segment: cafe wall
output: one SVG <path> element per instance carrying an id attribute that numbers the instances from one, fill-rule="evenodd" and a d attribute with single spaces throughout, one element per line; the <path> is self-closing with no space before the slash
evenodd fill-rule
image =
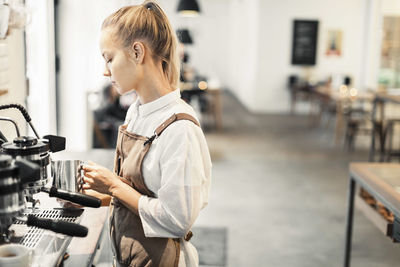
<path id="1" fill-rule="evenodd" d="M 6 94 L 0 96 L 0 104 L 18 103 L 25 105 L 26 92 L 25 67 L 24 40 L 24 31 L 19 29 L 13 29 L 6 39 L 0 39 L 0 89 L 7 90 Z M 16 122 L 19 128 L 21 135 L 26 135 L 27 131 L 27 124 L 20 113 L 15 109 L 1 110 L 1 117 L 6 117 L 10 118 Z M 9 122 L 4 121 L 0 121 L 0 127 L 1 131 L 10 142 L 16 137 L 16 131 L 14 125 Z"/>
<path id="2" fill-rule="evenodd" d="M 257 34 L 249 41 L 258 42 L 256 55 L 257 59 L 255 68 L 253 63 L 250 67 L 256 70 L 253 80 L 246 89 L 247 95 L 239 94 L 244 90 L 234 83 L 228 87 L 239 96 L 249 109 L 255 112 L 287 112 L 289 105 L 289 97 L 286 85 L 289 74 L 294 74 L 319 80 L 326 79 L 330 74 L 339 75 L 351 75 L 356 87 L 360 87 L 360 81 L 362 58 L 364 51 L 363 44 L 365 4 L 365 0 L 356 0 L 350 1 L 344 0 L 330 1 L 308 0 L 299 1 L 284 0 L 280 1 L 258 1 L 258 21 Z M 294 19 L 310 19 L 319 21 L 317 60 L 316 65 L 312 67 L 299 67 L 291 65 L 292 23 Z M 325 55 L 325 49 L 328 29 L 339 29 L 343 32 L 342 55 L 329 57 Z M 239 51 L 242 44 L 234 43 L 235 50 Z M 244 21 L 246 16 L 238 19 Z M 237 0 L 238 4 L 244 1 Z M 240 9 L 240 4 L 235 8 Z"/>
<path id="3" fill-rule="evenodd" d="M 317 81 L 327 79 L 331 74 L 339 79 L 343 76 L 348 75 L 352 77 L 354 86 L 361 89 L 370 88 L 376 85 L 376 70 L 379 47 L 376 40 L 380 40 L 377 19 L 381 1 L 363 0 L 348 1 L 344 0 L 330 1 L 306 0 L 301 1 L 287 0 L 280 1 L 264 0 L 199 0 L 203 12 L 200 17 L 187 19 L 176 16 L 175 9 L 178 1 L 161 1 L 175 27 L 188 26 L 195 40 L 193 45 L 187 47 L 191 57 L 191 63 L 197 69 L 198 73 L 212 79 L 218 79 L 222 87 L 229 89 L 250 110 L 256 112 L 287 112 L 289 108 L 289 97 L 286 85 L 289 74 L 294 74 Z M 292 25 L 294 19 L 310 19 L 319 21 L 317 60 L 316 65 L 311 67 L 300 67 L 291 65 Z M 340 30 L 342 34 L 342 54 L 338 56 L 325 56 L 328 30 Z"/>

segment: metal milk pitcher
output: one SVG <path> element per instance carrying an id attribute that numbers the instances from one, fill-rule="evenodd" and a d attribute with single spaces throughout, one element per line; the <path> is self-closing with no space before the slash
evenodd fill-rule
<path id="1" fill-rule="evenodd" d="M 83 171 L 82 166 L 84 162 L 80 160 L 57 160 L 51 162 L 51 169 L 53 180 L 53 184 L 57 189 L 61 189 L 70 191 L 75 192 L 82 192 L 82 187 L 83 181 L 82 179 L 83 175 Z"/>

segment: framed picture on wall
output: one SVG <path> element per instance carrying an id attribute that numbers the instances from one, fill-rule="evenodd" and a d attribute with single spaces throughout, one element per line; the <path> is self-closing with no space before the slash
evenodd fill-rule
<path id="1" fill-rule="evenodd" d="M 293 28 L 292 51 L 292 59 L 291 61 L 292 65 L 315 65 L 316 63 L 317 42 L 318 32 L 318 26 L 319 22 L 316 20 L 293 20 Z"/>
<path id="2" fill-rule="evenodd" d="M 327 32 L 328 37 L 326 45 L 326 49 L 325 54 L 328 56 L 341 56 L 342 52 L 342 35 L 343 35 L 341 30 L 337 30 L 331 29 Z"/>

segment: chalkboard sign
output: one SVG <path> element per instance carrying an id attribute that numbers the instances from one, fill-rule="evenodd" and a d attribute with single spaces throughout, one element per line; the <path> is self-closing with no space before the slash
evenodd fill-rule
<path id="1" fill-rule="evenodd" d="M 312 20 L 294 20 L 293 29 L 292 59 L 292 65 L 315 65 L 316 61 L 317 40 L 318 30 L 318 21 Z"/>

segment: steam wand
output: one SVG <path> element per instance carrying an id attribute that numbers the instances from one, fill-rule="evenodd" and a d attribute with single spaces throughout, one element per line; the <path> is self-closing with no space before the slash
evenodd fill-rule
<path id="1" fill-rule="evenodd" d="M 30 126 L 37 138 L 40 139 L 39 135 L 38 134 L 31 121 L 32 121 L 31 117 L 30 116 L 26 110 L 22 105 L 18 104 L 8 104 L 4 105 L 0 105 L 0 110 L 5 109 L 15 108 L 19 110 L 22 114 L 27 122 Z M 19 132 L 18 135 L 19 137 Z"/>

